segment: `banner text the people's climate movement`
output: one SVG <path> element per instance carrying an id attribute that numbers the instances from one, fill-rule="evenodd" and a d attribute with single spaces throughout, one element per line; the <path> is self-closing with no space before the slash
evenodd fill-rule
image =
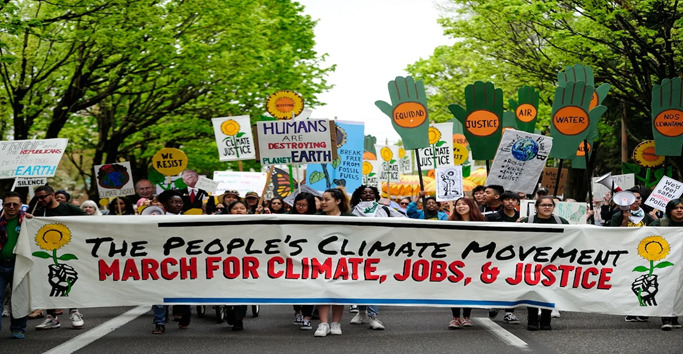
<path id="1" fill-rule="evenodd" d="M 13 294 L 17 300 L 12 311 L 18 318 L 37 308 L 97 307 L 163 303 L 170 304 L 363 304 L 500 308 L 529 305 L 571 311 L 652 316 L 680 315 L 683 311 L 681 281 L 683 229 L 674 227 L 603 228 L 586 225 L 555 225 L 430 221 L 406 219 L 373 219 L 342 217 L 279 215 L 131 216 L 33 218 L 24 221 L 18 246 Z"/>

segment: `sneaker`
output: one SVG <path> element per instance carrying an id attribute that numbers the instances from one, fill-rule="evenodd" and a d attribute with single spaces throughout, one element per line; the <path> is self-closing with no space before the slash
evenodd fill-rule
<path id="1" fill-rule="evenodd" d="M 304 318 L 301 325 L 300 329 L 303 330 L 311 330 L 312 328 L 311 321 Z"/>
<path id="2" fill-rule="evenodd" d="M 450 321 L 448 327 L 450 329 L 459 329 L 461 328 L 461 324 L 460 319 L 456 317 L 457 318 L 452 318 L 454 319 Z"/>
<path id="3" fill-rule="evenodd" d="M 663 325 L 662 323 L 661 328 L 663 331 L 671 331 L 673 327 L 671 321 L 663 321 Z"/>
<path id="4" fill-rule="evenodd" d="M 680 323 L 679 322 L 677 317 L 674 317 L 672 320 L 672 327 L 675 328 L 680 328 L 682 327 Z"/>
<path id="5" fill-rule="evenodd" d="M 559 310 L 553 309 L 551 313 L 551 318 L 560 318 L 560 314 Z"/>
<path id="6" fill-rule="evenodd" d="M 647 322 L 649 321 L 649 317 L 645 316 L 637 316 L 636 319 L 637 317 L 637 322 Z"/>
<path id="7" fill-rule="evenodd" d="M 466 317 L 461 320 L 461 326 L 464 327 L 473 327 L 474 325 L 472 321 L 469 317 Z"/>
<path id="8" fill-rule="evenodd" d="M 351 320 L 350 323 L 353 324 L 361 324 L 366 322 L 368 318 L 367 316 L 367 312 L 365 311 L 360 311 L 362 312 L 358 312 Z"/>
<path id="9" fill-rule="evenodd" d="M 75 328 L 79 329 L 83 327 L 84 323 L 82 316 L 78 310 L 72 310 L 71 312 L 70 310 L 69 319 L 70 317 L 72 327 Z"/>
<path id="10" fill-rule="evenodd" d="M 295 315 L 295 320 L 293 322 L 294 325 L 301 325 L 303 322 L 304 318 L 302 314 L 298 313 L 296 314 Z"/>
<path id="11" fill-rule="evenodd" d="M 315 337 L 323 337 L 327 336 L 330 332 L 330 328 L 328 323 L 320 323 L 314 334 Z"/>
<path id="12" fill-rule="evenodd" d="M 25 338 L 25 334 L 21 332 L 12 332 L 11 334 L 11 338 L 14 339 L 23 339 Z"/>
<path id="13" fill-rule="evenodd" d="M 10 317 L 10 313 L 11 309 L 7 305 L 3 305 L 3 308 L 2 317 Z"/>
<path id="14" fill-rule="evenodd" d="M 341 335 L 342 333 L 341 326 L 339 322 L 332 322 L 330 325 L 330 334 L 337 335 Z"/>
<path id="15" fill-rule="evenodd" d="M 376 318 L 379 316 L 375 315 L 369 317 L 369 328 L 373 329 L 374 330 L 384 330 L 385 328 L 381 321 Z"/>
<path id="16" fill-rule="evenodd" d="M 52 317 L 51 315 L 47 315 L 46 317 L 41 324 L 37 325 L 36 328 L 38 330 L 46 330 L 60 328 L 61 326 L 58 318 L 56 317 Z"/>
<path id="17" fill-rule="evenodd" d="M 638 322 L 638 317 L 636 316 L 626 316 L 625 319 L 626 322 Z"/>
<path id="18" fill-rule="evenodd" d="M 165 331 L 165 325 L 161 325 L 157 324 L 154 329 L 153 334 L 163 334 Z"/>
<path id="19" fill-rule="evenodd" d="M 358 307 L 357 305 L 351 305 L 349 309 L 349 312 L 352 313 L 357 313 L 359 312 Z"/>
<path id="20" fill-rule="evenodd" d="M 493 309 L 489 309 L 489 318 L 492 319 L 496 318 L 499 311 L 499 309 L 491 308 Z"/>
<path id="21" fill-rule="evenodd" d="M 504 319 L 503 317 L 504 322 L 511 324 L 519 324 L 520 322 L 514 313 L 508 312 L 506 314 L 505 312 Z"/>

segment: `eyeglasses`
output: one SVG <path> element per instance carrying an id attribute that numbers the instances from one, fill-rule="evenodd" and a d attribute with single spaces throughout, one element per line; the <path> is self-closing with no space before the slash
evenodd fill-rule
<path id="1" fill-rule="evenodd" d="M 308 207 L 307 203 L 306 205 L 300 204 L 295 204 L 295 207 L 298 208 L 306 208 Z"/>
<path id="2" fill-rule="evenodd" d="M 539 204 L 539 207 L 547 208 L 554 207 L 554 205 L 552 204 Z"/>
<path id="3" fill-rule="evenodd" d="M 51 195 L 47 194 L 45 195 L 35 196 L 40 200 L 42 200 L 48 197 L 49 196 Z"/>
<path id="4" fill-rule="evenodd" d="M 4 203 L 3 206 L 6 207 L 18 207 L 22 205 L 19 203 Z"/>
<path id="5" fill-rule="evenodd" d="M 407 205 L 410 203 L 406 202 L 403 202 L 399 203 L 399 205 Z"/>
<path id="6" fill-rule="evenodd" d="M 636 200 L 640 200 L 643 199 L 639 196 L 636 196 L 635 198 Z"/>

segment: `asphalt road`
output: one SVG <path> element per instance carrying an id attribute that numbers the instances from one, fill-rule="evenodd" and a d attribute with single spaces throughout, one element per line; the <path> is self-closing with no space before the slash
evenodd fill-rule
<path id="1" fill-rule="evenodd" d="M 0 336 L 0 353 L 40 353 L 52 350 L 56 353 L 80 352 L 85 353 L 221 353 L 225 352 L 254 353 L 326 352 L 339 353 L 518 353 L 683 353 L 683 329 L 666 332 L 660 330 L 660 320 L 655 318 L 643 323 L 626 323 L 622 316 L 616 316 L 563 312 L 560 319 L 552 319 L 553 331 L 526 331 L 526 308 L 516 310 L 522 323 L 516 326 L 502 322 L 502 312 L 493 321 L 489 321 L 487 310 L 473 309 L 474 327 L 449 331 L 450 310 L 445 308 L 399 307 L 381 307 L 381 318 L 387 330 L 375 331 L 368 329 L 366 325 L 349 325 L 352 314 L 345 311 L 342 323 L 343 335 L 318 338 L 312 336 L 318 321 L 313 321 L 313 330 L 304 331 L 292 324 L 293 314 L 291 306 L 262 306 L 259 317 L 253 319 L 249 310 L 244 331 L 234 333 L 226 323 L 218 324 L 212 308 L 208 307 L 204 318 L 198 318 L 193 305 L 193 318 L 189 329 L 180 330 L 174 322 L 168 322 L 166 333 L 162 335 L 153 335 L 152 312 L 148 307 L 132 308 L 127 307 L 82 309 L 86 323 L 83 330 L 70 329 L 68 316 L 61 316 L 63 328 L 40 332 L 33 329 L 41 320 L 30 320 L 26 338 L 19 340 L 9 338 L 9 318 L 3 318 Z M 120 316 L 131 309 L 142 315 Z"/>

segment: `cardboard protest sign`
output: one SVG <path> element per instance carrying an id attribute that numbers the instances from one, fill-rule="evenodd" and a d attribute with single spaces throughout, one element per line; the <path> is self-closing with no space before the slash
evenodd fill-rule
<path id="1" fill-rule="evenodd" d="M 495 89 L 493 83 L 476 81 L 473 85 L 468 85 L 465 90 L 466 107 L 464 108 L 456 104 L 449 105 L 449 109 L 455 118 L 455 120 L 463 125 L 466 138 L 471 148 L 473 159 L 478 160 L 491 160 L 495 155 L 497 146 L 500 141 L 502 132 L 503 100 L 503 93 L 501 89 Z"/>
<path id="2" fill-rule="evenodd" d="M 497 223 L 493 233 L 491 223 L 468 222 L 466 227 L 459 227 L 451 222 L 402 218 L 355 218 L 327 216 L 271 214 L 222 217 L 205 215 L 171 216 L 103 216 L 36 218 L 22 225 L 17 245 L 13 292 L 17 301 L 12 301 L 12 314 L 21 318 L 36 308 L 75 308 L 161 304 L 313 304 L 320 303 L 458 307 L 463 306 L 483 308 L 530 306 L 569 311 L 642 316 L 667 316 L 683 313 L 683 290 L 677 265 L 683 263 L 683 249 L 675 243 L 683 234 L 681 228 L 667 227 L 617 228 L 564 225 Z"/>
<path id="3" fill-rule="evenodd" d="M 544 167 L 541 177 L 541 187 L 547 190 L 551 193 L 555 190 L 555 186 L 557 179 L 558 168 L 550 167 Z M 567 169 L 562 169 L 562 173 L 560 177 L 560 181 L 559 185 L 557 189 L 557 195 L 564 195 L 564 188 L 566 184 L 567 174 Z"/>
<path id="4" fill-rule="evenodd" d="M 668 202 L 673 199 L 679 198 L 683 193 L 683 183 L 666 176 L 663 176 L 646 201 L 645 204 L 659 210 L 664 211 Z"/>
<path id="5" fill-rule="evenodd" d="M 259 121 L 255 126 L 258 146 L 257 157 L 262 165 L 283 164 L 299 164 L 330 163 L 337 158 L 336 140 L 336 132 L 333 121 L 322 119 L 310 119 L 298 121 L 293 120 L 277 121 Z"/>
<path id="6" fill-rule="evenodd" d="M 428 147 L 419 149 L 420 160 L 418 162 L 422 170 L 432 170 L 439 167 L 454 166 L 452 148 L 453 123 L 441 123 L 430 125 L 428 132 L 430 146 Z"/>
<path id="7" fill-rule="evenodd" d="M 468 165 L 470 158 L 470 153 L 467 140 L 463 132 L 463 128 L 461 123 L 452 119 L 453 135 L 453 161 L 454 165 Z"/>
<path id="8" fill-rule="evenodd" d="M 213 118 L 212 119 L 213 128 L 219 155 L 219 161 L 229 161 L 255 159 L 255 154 L 254 141 L 251 128 L 250 119 L 247 114 L 242 116 Z"/>
<path id="9" fill-rule="evenodd" d="M 661 85 L 654 85 L 652 92 L 651 113 L 652 111 L 652 127 L 655 143 L 655 150 L 656 155 L 667 156 L 681 156 L 681 151 L 683 144 L 683 81 L 679 77 L 671 79 L 663 79 Z"/>
<path id="10" fill-rule="evenodd" d="M 263 172 L 249 172 L 227 171 L 214 171 L 213 181 L 220 183 L 216 189 L 216 194 L 221 194 L 227 190 L 238 190 L 243 198 L 248 191 L 261 191 L 267 179 L 267 173 Z"/>
<path id="11" fill-rule="evenodd" d="M 381 182 L 398 182 L 401 174 L 400 169 L 398 162 L 398 146 L 391 146 L 377 145 L 376 149 L 379 153 L 378 160 L 380 163 L 379 178 Z"/>
<path id="12" fill-rule="evenodd" d="M 626 190 L 635 186 L 635 175 L 631 173 L 628 174 L 612 175 L 611 174 L 611 178 L 614 183 L 614 185 L 619 187 L 623 190 Z M 600 196 L 606 194 L 604 193 L 610 192 L 611 184 L 609 188 L 597 182 L 600 177 L 592 177 L 592 188 L 594 196 Z"/>
<path id="13" fill-rule="evenodd" d="M 337 152 L 337 158 L 329 164 L 309 164 L 307 167 L 307 175 L 308 185 L 314 189 L 319 190 L 324 190 L 341 186 L 346 187 L 347 191 L 353 191 L 362 184 L 362 167 L 364 147 L 364 124 L 361 122 L 349 122 L 335 121 Z"/>
<path id="14" fill-rule="evenodd" d="M 178 174 L 185 170 L 188 164 L 188 159 L 185 153 L 179 149 L 171 148 L 164 148 L 155 153 L 152 159 L 152 167 L 164 176 L 173 176 Z"/>
<path id="15" fill-rule="evenodd" d="M 266 109 L 268 113 L 279 120 L 289 120 L 301 114 L 304 109 L 304 102 L 302 97 L 296 92 L 288 90 L 281 90 L 275 92 L 268 97 L 266 103 Z"/>
<path id="16" fill-rule="evenodd" d="M 463 187 L 462 166 L 442 166 L 444 167 L 439 167 L 435 170 L 436 190 L 436 197 L 437 201 L 452 201 L 464 196 Z"/>
<path id="17" fill-rule="evenodd" d="M 534 130 L 537 118 L 538 112 L 539 96 L 540 92 L 534 88 L 529 86 L 524 86 L 518 89 L 518 98 L 516 101 L 511 99 L 508 101 L 516 122 L 516 129 L 530 133 L 534 133 Z"/>
<path id="18" fill-rule="evenodd" d="M 97 182 L 98 193 L 100 198 L 105 198 L 130 195 L 134 195 L 135 191 L 132 176 L 132 170 L 128 161 L 124 162 L 120 162 L 94 166 L 95 175 Z"/>
<path id="19" fill-rule="evenodd" d="M 14 183 L 11 189 L 13 192 L 16 188 L 21 187 L 27 187 L 38 186 L 47 184 L 47 178 L 15 178 Z"/>
<path id="20" fill-rule="evenodd" d="M 32 140 L 0 141 L 0 179 L 5 179 L 19 177 L 53 177 L 55 173 L 60 160 L 68 144 L 68 139 L 44 139 L 42 140 Z"/>
<path id="21" fill-rule="evenodd" d="M 220 182 L 216 181 L 214 181 L 204 176 L 199 176 L 197 181 L 195 185 L 195 188 L 201 189 L 208 192 L 213 195 L 217 193 Z"/>
<path id="22" fill-rule="evenodd" d="M 665 156 L 660 156 L 655 153 L 655 140 L 645 140 L 638 144 L 634 149 L 632 155 L 633 160 L 639 165 L 643 167 L 649 168 L 653 168 L 659 166 L 665 162 Z"/>
<path id="23" fill-rule="evenodd" d="M 363 161 L 362 167 L 363 179 L 363 185 L 376 187 L 379 189 L 381 186 L 381 182 L 380 178 L 382 166 L 380 161 L 376 160 L 371 160 L 369 161 Z"/>
<path id="24" fill-rule="evenodd" d="M 412 174 L 413 170 L 412 164 L 413 160 L 413 150 L 407 150 L 402 147 L 398 147 L 397 152 L 399 168 L 401 174 Z"/>
<path id="25" fill-rule="evenodd" d="M 486 185 L 501 185 L 507 190 L 527 193 L 528 194 L 533 193 L 539 176 L 543 170 L 546 160 L 554 142 L 552 138 L 546 136 L 528 133 L 516 130 L 507 130 L 503 135 L 499 147 L 489 174 L 486 180 Z"/>
<path id="26" fill-rule="evenodd" d="M 596 88 L 595 87 L 594 76 L 593 70 L 589 66 L 585 66 L 582 64 L 576 64 L 573 66 L 568 66 L 562 71 L 558 72 L 557 80 L 558 82 L 558 86 L 565 86 L 569 82 L 585 82 L 586 84 L 595 88 L 590 101 L 589 112 L 598 107 L 606 97 L 611 87 L 609 84 L 602 84 Z M 596 116 L 598 120 L 600 116 Z"/>
<path id="27" fill-rule="evenodd" d="M 377 138 L 374 136 L 370 135 L 366 135 L 364 138 L 364 150 L 363 159 L 366 160 L 377 160 L 377 153 L 375 149 Z"/>
<path id="28" fill-rule="evenodd" d="M 395 80 L 389 81 L 388 87 L 391 103 L 379 100 L 374 103 L 384 114 L 391 118 L 392 124 L 395 130 L 401 137 L 404 148 L 409 150 L 426 147 L 430 144 L 427 135 L 429 124 L 426 94 L 422 80 L 415 81 L 411 76 L 405 77 L 396 76 Z"/>

